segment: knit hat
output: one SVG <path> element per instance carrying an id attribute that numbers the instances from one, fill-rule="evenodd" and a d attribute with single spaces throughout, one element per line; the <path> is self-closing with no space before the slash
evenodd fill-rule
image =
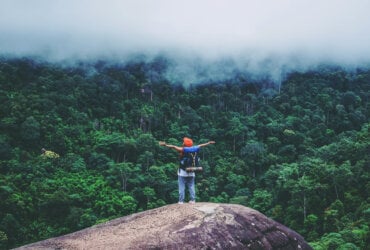
<path id="1" fill-rule="evenodd" d="M 188 138 L 189 137 L 184 137 L 183 140 L 183 146 L 188 147 L 189 147 L 193 146 L 193 142 L 192 139 Z"/>

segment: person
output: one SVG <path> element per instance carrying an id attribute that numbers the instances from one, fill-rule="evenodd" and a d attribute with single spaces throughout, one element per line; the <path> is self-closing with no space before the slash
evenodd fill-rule
<path id="1" fill-rule="evenodd" d="M 42 154 L 40 155 L 44 158 L 49 158 L 53 159 L 61 157 L 59 155 L 59 154 L 56 153 L 52 151 L 48 150 L 47 150 L 44 148 L 42 148 L 41 151 Z"/>
<path id="2" fill-rule="evenodd" d="M 185 137 L 183 139 L 183 143 L 182 147 L 177 146 L 165 143 L 166 142 L 159 142 L 159 145 L 174 149 L 179 153 L 180 162 L 180 166 L 178 170 L 178 183 L 179 195 L 179 199 L 178 203 L 183 205 L 185 197 L 185 187 L 187 187 L 190 195 L 190 199 L 189 203 L 195 203 L 196 198 L 195 189 L 195 171 L 187 171 L 181 167 L 181 161 L 184 159 L 185 151 L 189 151 L 198 152 L 200 148 L 215 143 L 215 141 L 209 141 L 205 143 L 193 146 L 193 142 L 191 138 Z"/>

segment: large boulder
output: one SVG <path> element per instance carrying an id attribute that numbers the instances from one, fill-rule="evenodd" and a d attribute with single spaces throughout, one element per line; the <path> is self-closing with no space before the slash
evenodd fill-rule
<path id="1" fill-rule="evenodd" d="M 239 205 L 208 203 L 196 203 L 198 204 L 169 205 L 120 218 L 73 233 L 23 246 L 18 249 L 260 249 L 312 249 L 299 234 L 253 209 Z"/>

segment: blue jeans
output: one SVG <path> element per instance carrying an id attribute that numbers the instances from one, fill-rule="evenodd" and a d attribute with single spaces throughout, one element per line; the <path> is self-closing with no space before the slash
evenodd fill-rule
<path id="1" fill-rule="evenodd" d="M 178 176 L 179 195 L 179 202 L 184 202 L 185 196 L 185 186 L 188 188 L 190 196 L 190 201 L 195 201 L 195 177 L 193 176 L 186 177 L 182 176 Z"/>

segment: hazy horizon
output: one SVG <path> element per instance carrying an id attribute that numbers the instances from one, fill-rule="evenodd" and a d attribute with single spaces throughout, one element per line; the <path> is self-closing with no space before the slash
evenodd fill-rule
<path id="1" fill-rule="evenodd" d="M 369 65 L 370 59 L 370 16 L 367 12 L 370 8 L 370 1 L 362 0 L 347 1 L 343 0 L 309 1 L 284 0 L 278 1 L 261 0 L 257 1 L 245 0 L 224 1 L 218 0 L 191 1 L 149 0 L 126 1 L 112 0 L 103 1 L 93 0 L 32 0 L 3 0 L 0 9 L 0 55 L 14 57 L 37 57 L 54 62 L 80 60 L 128 60 L 131 55 L 142 54 L 152 57 L 162 53 L 176 59 L 177 63 L 170 74 L 176 74 L 186 70 L 192 71 L 201 63 L 210 65 L 225 60 L 233 60 L 232 66 L 260 74 L 279 75 L 284 70 L 296 70 L 305 69 L 323 63 L 331 63 L 346 67 Z"/>

